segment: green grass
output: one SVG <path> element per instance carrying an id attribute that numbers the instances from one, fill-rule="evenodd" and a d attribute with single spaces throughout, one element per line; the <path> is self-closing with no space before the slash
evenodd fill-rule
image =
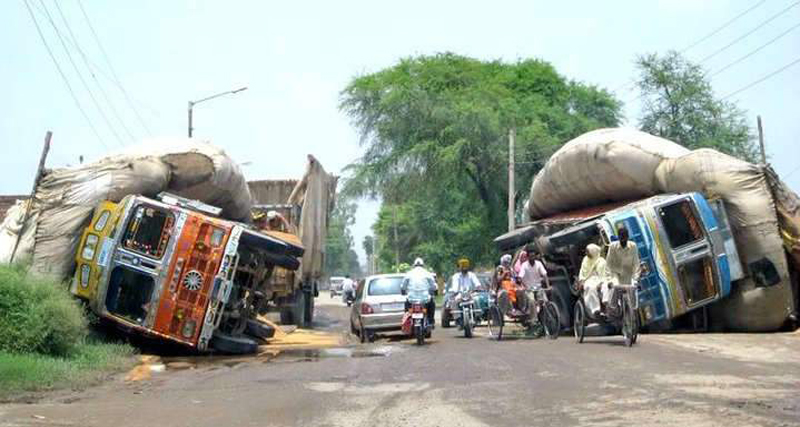
<path id="1" fill-rule="evenodd" d="M 127 345 L 88 340 L 76 347 L 73 353 L 67 357 L 54 356 L 35 353 L 16 353 L 0 352 L 0 401 L 15 400 L 21 396 L 29 393 L 64 388 L 80 388 L 93 384 L 110 374 L 132 366 L 134 362 L 134 349 Z"/>
<path id="2" fill-rule="evenodd" d="M 90 323 L 82 307 L 69 293 L 65 284 L 28 275 L 25 266 L 2 266 L 0 268 L 0 400 L 15 400 L 25 393 L 67 387 L 82 387 L 98 380 L 111 372 L 118 371 L 133 364 L 134 349 L 126 344 L 104 342 L 101 338 L 91 334 Z"/>

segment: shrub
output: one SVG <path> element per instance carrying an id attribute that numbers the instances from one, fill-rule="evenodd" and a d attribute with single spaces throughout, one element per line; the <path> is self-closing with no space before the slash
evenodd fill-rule
<path id="1" fill-rule="evenodd" d="M 80 306 L 69 293 L 64 285 L 48 279 L 33 277 L 26 274 L 25 269 L 17 266 L 0 266 L 0 352 L 17 353 L 37 353 L 56 356 L 67 356 L 74 352 L 85 341 L 88 331 L 88 326 Z"/>

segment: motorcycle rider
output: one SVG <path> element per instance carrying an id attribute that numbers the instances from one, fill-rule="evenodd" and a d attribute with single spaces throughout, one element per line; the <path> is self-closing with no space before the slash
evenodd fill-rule
<path id="1" fill-rule="evenodd" d="M 347 304 L 348 299 L 355 300 L 355 294 L 354 296 L 355 288 L 354 281 L 351 279 L 349 274 L 347 274 L 344 280 L 342 285 L 342 289 L 343 301 Z"/>
<path id="2" fill-rule="evenodd" d="M 464 257 L 457 261 L 459 272 L 455 273 L 451 278 L 450 288 L 455 292 L 455 297 L 452 301 L 451 309 L 457 309 L 464 296 L 482 287 L 482 285 L 479 279 L 475 273 L 471 271 L 471 266 L 469 258 Z"/>
<path id="3" fill-rule="evenodd" d="M 408 295 L 404 306 L 406 311 L 410 310 L 411 304 L 408 299 L 412 299 L 427 301 L 426 306 L 428 317 L 428 323 L 432 328 L 434 324 L 435 307 L 436 305 L 433 296 L 438 293 L 438 289 L 432 273 L 425 268 L 423 259 L 418 257 L 414 260 L 413 268 L 407 273 L 402 285 L 401 289 L 404 295 Z"/>

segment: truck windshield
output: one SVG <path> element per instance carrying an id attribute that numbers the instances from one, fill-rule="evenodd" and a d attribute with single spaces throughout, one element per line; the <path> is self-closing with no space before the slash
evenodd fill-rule
<path id="1" fill-rule="evenodd" d="M 174 218 L 172 214 L 155 208 L 139 204 L 136 208 L 123 238 L 123 246 L 127 249 L 158 259 L 163 256 L 173 228 Z"/>
<path id="2" fill-rule="evenodd" d="M 683 246 L 700 240 L 704 238 L 703 231 L 691 205 L 691 201 L 684 200 L 677 203 L 667 206 L 659 208 L 659 213 L 669 241 L 672 248 L 678 248 Z"/>

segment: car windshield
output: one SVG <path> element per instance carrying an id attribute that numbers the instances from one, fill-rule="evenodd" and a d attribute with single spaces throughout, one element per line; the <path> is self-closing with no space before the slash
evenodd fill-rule
<path id="1" fill-rule="evenodd" d="M 368 295 L 372 296 L 395 295 L 401 294 L 401 288 L 403 277 L 385 277 L 381 278 L 376 278 L 370 281 L 368 291 Z"/>

